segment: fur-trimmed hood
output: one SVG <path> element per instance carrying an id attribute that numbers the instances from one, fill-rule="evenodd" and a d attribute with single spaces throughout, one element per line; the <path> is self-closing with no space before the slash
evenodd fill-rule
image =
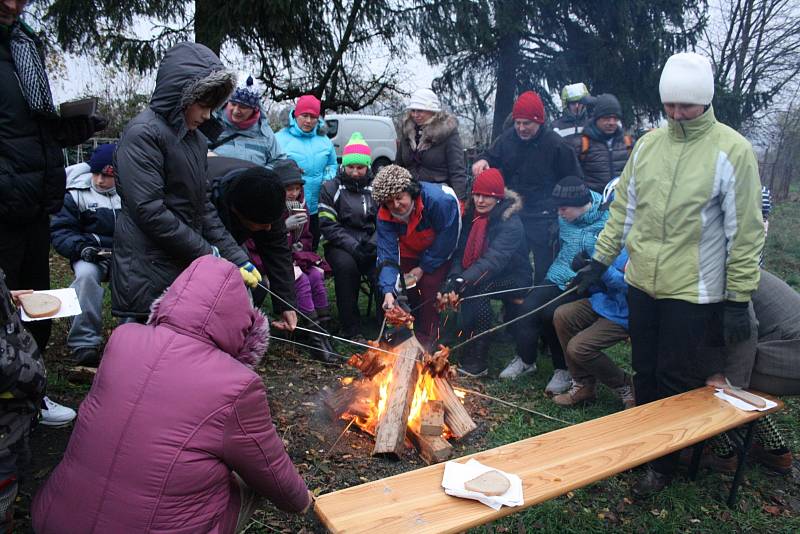
<path id="1" fill-rule="evenodd" d="M 458 127 L 458 119 L 453 115 L 443 111 L 437 112 L 432 116 L 428 123 L 423 126 L 422 133 L 418 147 L 416 141 L 416 125 L 410 115 L 410 111 L 406 111 L 403 116 L 401 123 L 401 136 L 407 139 L 412 150 L 419 151 L 424 151 L 437 144 L 441 143 L 456 131 Z"/>
<path id="2" fill-rule="evenodd" d="M 269 336 L 269 325 L 265 315 L 253 307 L 237 268 L 231 262 L 208 255 L 195 260 L 158 299 L 153 302 L 147 324 L 154 326 L 165 326 L 216 346 L 251 369 L 257 366 L 268 346 Z"/>
<path id="3" fill-rule="evenodd" d="M 521 196 L 512 190 L 505 188 L 504 192 L 505 196 L 492 211 L 490 214 L 490 220 L 499 216 L 504 221 L 508 220 L 513 214 L 521 212 L 523 205 L 523 200 Z M 470 194 L 466 203 L 466 212 L 471 214 L 474 210 L 474 202 L 471 194 Z"/>

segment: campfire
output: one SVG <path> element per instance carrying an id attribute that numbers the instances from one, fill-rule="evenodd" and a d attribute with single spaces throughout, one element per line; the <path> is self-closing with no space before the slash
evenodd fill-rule
<path id="1" fill-rule="evenodd" d="M 463 404 L 461 395 L 453 389 L 449 380 L 454 372 L 448 362 L 449 350 L 442 346 L 433 354 L 427 354 L 410 330 L 410 336 L 395 346 L 386 342 L 370 342 L 371 349 L 362 354 L 353 354 L 348 363 L 361 371 L 362 376 L 356 379 L 348 378 L 342 380 L 342 386 L 337 392 L 329 392 L 326 404 L 335 417 L 353 421 L 361 429 L 376 438 L 372 455 L 400 456 L 406 447 L 406 439 L 413 444 L 427 463 L 438 463 L 451 457 L 452 449 L 448 439 L 460 439 L 477 428 Z"/>

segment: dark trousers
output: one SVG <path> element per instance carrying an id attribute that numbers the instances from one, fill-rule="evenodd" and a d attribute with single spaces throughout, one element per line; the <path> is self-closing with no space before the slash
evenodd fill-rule
<path id="1" fill-rule="evenodd" d="M 438 268 L 430 273 L 425 273 L 414 288 L 408 290 L 408 300 L 412 309 L 417 308 L 412 313 L 415 317 L 415 332 L 420 343 L 430 348 L 432 343 L 439 339 L 440 314 L 435 307 L 435 294 L 440 291 L 442 285 L 450 269 L 450 261 L 446 261 Z M 406 273 L 419 265 L 419 260 L 415 258 L 401 258 L 400 264 L 402 273 Z"/>
<path id="2" fill-rule="evenodd" d="M 492 325 L 494 314 L 491 307 L 491 299 L 502 300 L 506 307 L 513 306 L 512 299 L 520 296 L 515 292 L 492 296 L 481 297 L 467 300 L 461 303 L 459 310 L 458 325 L 465 340 L 489 329 Z M 515 281 L 509 278 L 500 278 L 485 283 L 480 281 L 467 295 L 474 295 L 518 287 Z"/>
<path id="3" fill-rule="evenodd" d="M 625 372 L 602 351 L 629 337 L 627 330 L 620 325 L 597 314 L 592 307 L 589 299 L 582 299 L 559 306 L 555 312 L 553 322 L 571 375 L 576 381 L 597 380 L 611 388 L 616 388 L 625 385 Z"/>
<path id="4" fill-rule="evenodd" d="M 325 259 L 330 265 L 333 271 L 336 301 L 341 326 L 344 337 L 350 337 L 357 334 L 361 334 L 360 313 L 358 306 L 358 302 L 362 276 L 368 275 L 374 288 L 374 263 L 371 269 L 365 271 L 361 269 L 350 252 L 341 248 L 325 245 Z"/>
<path id="5" fill-rule="evenodd" d="M 524 222 L 526 238 L 529 251 L 533 254 L 534 262 L 534 284 L 539 285 L 544 279 L 554 259 L 554 254 L 552 236 L 553 226 L 557 224 L 557 220 L 552 218 L 525 218 Z"/>
<path id="6" fill-rule="evenodd" d="M 554 369 L 567 369 L 565 358 L 553 325 L 553 318 L 555 311 L 559 306 L 576 300 L 575 294 L 571 293 L 547 306 L 538 312 L 529 316 L 518 322 L 515 334 L 517 345 L 516 349 L 519 357 L 527 364 L 535 363 L 538 356 L 538 341 L 540 334 L 547 344 L 553 359 Z M 535 288 L 520 306 L 519 315 L 527 313 L 542 306 L 549 301 L 563 293 L 558 286 Z M 545 284 L 551 283 L 544 279 Z"/>
<path id="7" fill-rule="evenodd" d="M 50 230 L 48 216 L 43 217 L 25 225 L 14 226 L 0 223 L 0 267 L 5 271 L 7 288 L 18 290 L 24 289 L 45 290 L 50 289 L 49 262 L 50 240 Z M 51 326 L 51 320 L 26 322 L 26 327 L 32 334 L 40 350 L 44 353 L 50 336 Z"/>
<path id="8" fill-rule="evenodd" d="M 703 386 L 709 376 L 723 370 L 723 362 L 710 351 L 699 351 L 701 345 L 719 347 L 722 343 L 721 320 L 722 304 L 697 304 L 675 299 L 655 299 L 632 286 L 628 288 L 629 328 L 632 346 L 632 365 L 635 372 L 634 381 L 636 404 L 640 405 Z M 651 466 L 658 472 L 669 475 L 676 469 L 679 455 L 675 453 L 652 462 Z"/>
<path id="9" fill-rule="evenodd" d="M 317 251 L 320 240 L 321 233 L 319 223 L 319 213 L 310 216 L 309 229 L 312 235 L 312 249 L 315 253 Z"/>

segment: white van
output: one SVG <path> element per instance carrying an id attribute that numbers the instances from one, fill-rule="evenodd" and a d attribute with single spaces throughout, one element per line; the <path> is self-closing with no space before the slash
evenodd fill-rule
<path id="1" fill-rule="evenodd" d="M 354 132 L 361 132 L 371 150 L 372 160 L 372 169 L 375 174 L 382 167 L 392 163 L 395 159 L 397 150 L 397 135 L 392 119 L 374 115 L 346 114 L 326 114 L 325 119 L 327 135 L 333 142 L 336 152 L 338 161 L 341 162 L 342 151 Z"/>

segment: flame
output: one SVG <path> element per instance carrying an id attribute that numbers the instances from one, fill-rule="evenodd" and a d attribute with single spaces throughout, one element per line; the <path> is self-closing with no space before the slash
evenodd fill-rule
<path id="1" fill-rule="evenodd" d="M 431 375 L 427 373 L 420 372 L 416 385 L 408 419 L 408 426 L 417 431 L 418 431 L 421 423 L 421 415 L 422 409 L 426 402 L 430 400 L 436 400 L 435 387 L 435 383 Z"/>

